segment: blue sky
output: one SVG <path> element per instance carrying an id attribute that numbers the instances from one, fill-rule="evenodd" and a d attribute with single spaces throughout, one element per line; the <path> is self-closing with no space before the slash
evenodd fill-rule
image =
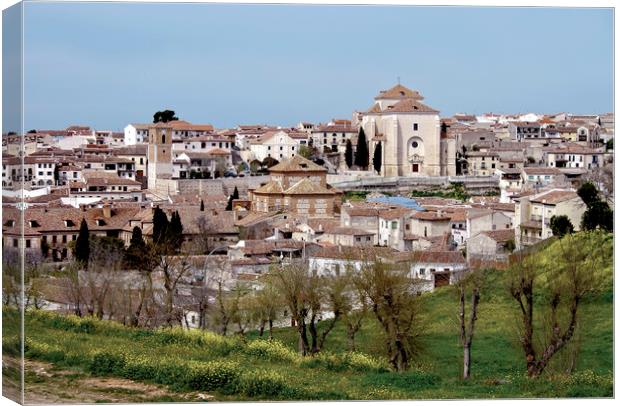
<path id="1" fill-rule="evenodd" d="M 85 124 L 101 129 L 121 130 L 129 122 L 150 122 L 155 111 L 170 107 L 181 119 L 223 127 L 259 123 L 293 125 L 300 121 L 324 122 L 335 117 L 349 118 L 354 110 L 368 109 L 379 90 L 391 87 L 400 75 L 401 83 L 422 92 L 428 104 L 447 115 L 457 112 L 605 112 L 613 110 L 613 15 L 611 9 L 404 7 L 370 6 L 304 6 L 110 3 L 96 4 L 27 3 L 25 7 L 25 129 L 63 128 L 72 124 Z"/>

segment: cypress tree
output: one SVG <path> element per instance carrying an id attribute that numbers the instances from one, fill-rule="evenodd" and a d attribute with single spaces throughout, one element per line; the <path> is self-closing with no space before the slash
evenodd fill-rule
<path id="1" fill-rule="evenodd" d="M 84 217 L 81 222 L 79 233 L 76 241 L 75 248 L 75 256 L 76 260 L 86 265 L 89 259 L 90 251 L 89 230 L 86 222 Z"/>
<path id="2" fill-rule="evenodd" d="M 345 161 L 348 168 L 350 168 L 353 164 L 354 157 L 353 152 L 352 144 L 350 139 L 347 139 L 346 145 L 345 156 Z"/>
<path id="3" fill-rule="evenodd" d="M 355 165 L 362 169 L 366 170 L 368 168 L 369 158 L 369 153 L 368 146 L 365 133 L 362 127 L 360 129 L 355 157 Z"/>
<path id="4" fill-rule="evenodd" d="M 180 249 L 183 240 L 182 235 L 183 231 L 183 227 L 181 221 L 178 211 L 176 211 L 172 214 L 167 233 L 167 239 L 170 244 L 174 250 Z"/>
<path id="5" fill-rule="evenodd" d="M 233 195 L 229 196 L 225 210 L 228 211 L 232 211 L 232 196 Z"/>
<path id="6" fill-rule="evenodd" d="M 203 199 L 201 199 L 200 207 L 200 211 L 204 211 L 205 207 Z"/>
<path id="7" fill-rule="evenodd" d="M 374 151 L 373 160 L 373 166 L 376 172 L 380 174 L 382 163 L 382 145 L 380 141 L 376 146 Z"/>
<path id="8" fill-rule="evenodd" d="M 239 193 L 237 187 L 235 186 L 232 196 L 232 199 L 235 200 L 235 199 L 239 199 Z"/>
<path id="9" fill-rule="evenodd" d="M 139 226 L 135 226 L 132 231 L 132 236 L 130 240 L 130 248 L 133 247 L 140 247 L 145 246 L 145 243 L 142 236 L 142 231 Z"/>
<path id="10" fill-rule="evenodd" d="M 156 207 L 153 214 L 153 242 L 156 244 L 165 243 L 165 239 L 167 235 L 167 230 L 169 223 L 168 219 L 166 215 L 160 207 Z"/>

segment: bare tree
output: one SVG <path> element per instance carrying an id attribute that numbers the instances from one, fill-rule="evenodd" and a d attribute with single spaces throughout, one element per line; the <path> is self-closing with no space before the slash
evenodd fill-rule
<path id="1" fill-rule="evenodd" d="M 593 183 L 599 191 L 606 202 L 613 205 L 614 187 L 614 168 L 613 164 L 606 164 L 606 165 L 587 171 L 581 178 L 580 185 L 589 182 Z"/>
<path id="2" fill-rule="evenodd" d="M 178 293 L 178 286 L 181 279 L 189 275 L 191 268 L 187 255 L 160 255 L 157 268 L 161 273 L 163 285 L 163 297 L 161 301 L 163 319 L 166 325 L 171 326 L 177 323 L 182 326 L 183 317 L 182 312 L 175 304 L 175 299 Z"/>
<path id="3" fill-rule="evenodd" d="M 525 357 L 528 376 L 535 377 L 541 375 L 555 355 L 570 342 L 574 335 L 578 324 L 579 310 L 583 298 L 599 289 L 604 278 L 604 273 L 611 265 L 613 256 L 612 235 L 601 231 L 594 231 L 586 233 L 569 234 L 546 249 L 517 256 L 511 268 L 511 278 L 510 293 L 518 304 L 522 323 L 520 334 L 520 341 Z M 537 312 L 543 315 L 542 320 L 547 323 L 538 323 L 534 316 Z"/>
<path id="4" fill-rule="evenodd" d="M 269 272 L 272 278 L 275 286 L 290 313 L 290 315 L 295 326 L 299 337 L 298 342 L 299 351 L 303 356 L 308 355 L 310 351 L 307 331 L 306 318 L 310 311 L 307 299 L 307 279 L 308 268 L 304 261 L 293 261 L 278 268 L 274 268 Z"/>
<path id="5" fill-rule="evenodd" d="M 461 345 L 463 349 L 463 379 L 467 380 L 470 376 L 471 362 L 471 350 L 475 329 L 475 325 L 478 315 L 478 308 L 483 277 L 481 270 L 472 270 L 462 274 L 456 284 L 459 300 L 459 316 L 460 338 Z M 469 297 L 470 303 L 469 309 L 466 309 L 466 302 Z"/>
<path id="6" fill-rule="evenodd" d="M 86 307 L 89 314 L 95 316 L 101 320 L 104 316 L 106 304 L 112 283 L 117 278 L 118 272 L 122 269 L 123 257 L 123 246 L 120 240 L 102 237 L 92 239 L 90 246 L 90 253 L 88 266 L 88 270 L 83 272 L 88 294 L 88 300 L 86 300 Z"/>
<path id="7" fill-rule="evenodd" d="M 273 282 L 273 278 L 269 275 L 265 275 L 263 278 L 262 288 L 254 293 L 257 316 L 259 324 L 259 336 L 263 336 L 265 327 L 267 324 L 269 340 L 273 339 L 273 325 L 279 311 L 283 306 L 280 296 Z"/>
<path id="8" fill-rule="evenodd" d="M 383 328 L 386 340 L 386 348 L 390 364 L 398 371 L 404 371 L 408 368 L 412 359 L 419 351 L 419 338 L 421 334 L 421 319 L 422 309 L 420 300 L 417 294 L 418 288 L 416 281 L 410 275 L 411 264 L 407 263 L 388 264 L 371 256 L 362 266 L 359 284 L 369 301 L 373 313 Z"/>

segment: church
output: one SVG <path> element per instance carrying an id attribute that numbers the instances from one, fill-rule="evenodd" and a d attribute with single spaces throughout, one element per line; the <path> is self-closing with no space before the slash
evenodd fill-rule
<path id="1" fill-rule="evenodd" d="M 398 84 L 388 90 L 383 90 L 374 98 L 375 102 L 367 111 L 358 113 L 358 118 L 368 140 L 371 160 L 374 155 L 375 148 L 381 143 L 382 160 L 381 175 L 388 177 L 403 176 L 454 176 L 456 172 L 455 160 L 456 156 L 456 142 L 454 138 L 449 136 L 445 127 L 442 128 L 438 111 L 422 103 L 423 98 L 421 93 Z"/>

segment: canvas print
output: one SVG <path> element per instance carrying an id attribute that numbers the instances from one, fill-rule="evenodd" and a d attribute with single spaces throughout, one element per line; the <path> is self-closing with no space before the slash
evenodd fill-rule
<path id="1" fill-rule="evenodd" d="M 384 400 L 613 398 L 613 211 L 614 207 L 613 8 L 563 7 L 437 7 L 429 6 L 22 1 L 3 10 L 2 231 L 2 396 L 21 404 Z"/>

